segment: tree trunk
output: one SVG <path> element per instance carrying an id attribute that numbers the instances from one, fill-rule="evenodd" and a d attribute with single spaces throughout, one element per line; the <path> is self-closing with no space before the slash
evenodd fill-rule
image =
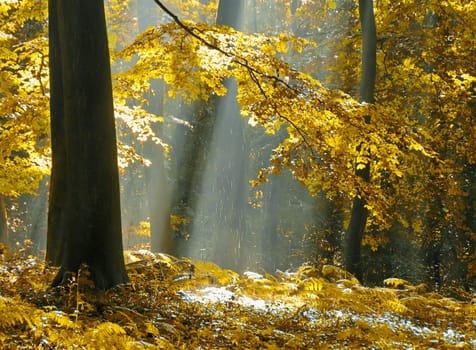
<path id="1" fill-rule="evenodd" d="M 0 245 L 1 243 L 6 244 L 8 244 L 8 233 L 7 216 L 7 212 L 4 198 L 0 194 Z"/>
<path id="2" fill-rule="evenodd" d="M 43 256 L 45 250 L 47 229 L 46 229 L 48 206 L 48 184 L 51 178 L 45 177 L 41 180 L 37 194 L 33 195 L 27 195 L 20 197 L 26 202 L 25 205 L 28 209 L 26 214 L 23 218 L 24 223 L 29 227 L 28 238 L 31 239 L 33 245 L 32 252 L 35 256 Z"/>
<path id="3" fill-rule="evenodd" d="M 61 62 L 61 52 L 60 48 L 58 20 L 56 15 L 57 0 L 51 0 L 48 5 L 49 17 L 49 60 L 50 82 L 50 114 L 52 158 L 52 167 L 50 180 L 49 203 L 47 225 L 47 240 L 46 261 L 55 266 L 61 265 L 63 231 L 64 225 L 62 221 L 66 196 L 66 174 L 65 169 L 66 155 L 64 134 L 63 80 Z"/>
<path id="4" fill-rule="evenodd" d="M 179 256 L 186 255 L 185 239 L 189 236 L 189 228 L 193 227 L 193 215 L 196 210 L 197 202 L 197 189 L 202 182 L 204 168 L 204 163 L 209 158 L 211 142 L 217 123 L 217 113 L 219 104 L 224 101 L 224 97 L 211 96 L 207 103 L 201 101 L 197 101 L 192 105 L 193 109 L 190 114 L 196 114 L 194 119 L 200 119 L 194 125 L 194 129 L 186 135 L 184 148 L 182 157 L 180 163 L 184 165 L 177 179 L 177 185 L 172 196 L 172 203 L 171 208 L 173 214 L 189 219 L 190 224 L 183 227 L 183 232 L 170 232 L 170 236 L 176 237 L 173 242 L 172 254 Z M 216 24 L 221 25 L 226 25 L 240 30 L 240 22 L 242 11 L 244 4 L 244 0 L 220 0 L 217 13 Z M 236 100 L 236 87 L 230 79 L 224 83 L 230 93 L 235 93 L 232 98 Z M 239 110 L 235 115 L 239 118 Z M 233 111 L 227 111 L 232 115 Z"/>
<path id="5" fill-rule="evenodd" d="M 121 220 L 116 141 L 109 57 L 103 1 L 59 0 L 49 0 L 50 33 L 51 107 L 51 120 L 53 163 L 49 211 L 47 259 L 62 267 L 53 282 L 53 286 L 68 283 L 71 274 L 76 273 L 84 263 L 91 273 L 90 277 L 97 289 L 105 289 L 127 281 L 122 248 Z"/>
<path id="6" fill-rule="evenodd" d="M 360 92 L 362 102 L 374 103 L 374 94 L 376 71 L 376 28 L 372 0 L 359 0 L 359 11 L 362 30 L 362 62 Z M 353 203 L 350 222 L 344 240 L 344 258 L 345 268 L 356 276 L 361 281 L 363 276 L 361 262 L 361 246 L 368 215 L 368 211 L 365 206 L 367 202 L 358 194 Z M 357 169 L 356 174 L 367 182 L 370 180 L 370 166 L 367 162 L 362 169 Z M 364 151 L 365 145 L 360 145 L 359 149 Z M 370 120 L 365 121 L 370 123 Z"/>
<path id="7" fill-rule="evenodd" d="M 145 170 L 148 192 L 150 227 L 150 239 L 151 251 L 172 254 L 172 238 L 169 234 L 170 220 L 170 202 L 171 192 L 167 174 L 166 164 L 166 160 L 163 149 L 152 141 L 148 141 L 145 146 L 145 155 L 151 161 L 151 165 Z M 148 97 L 155 100 L 150 103 L 150 111 L 158 115 L 162 112 L 162 103 L 163 85 L 158 81 L 153 81 L 151 84 L 157 95 Z M 154 130 L 159 136 L 163 129 L 162 124 Z"/>
<path id="8" fill-rule="evenodd" d="M 225 25 L 233 28 L 237 30 L 241 30 L 241 21 L 245 3 L 244 0 L 220 0 L 219 2 L 216 21 L 216 25 Z"/>
<path id="9" fill-rule="evenodd" d="M 144 148 L 144 155 L 151 161 L 151 165 L 145 169 L 148 193 L 150 225 L 150 241 L 151 251 L 172 254 L 172 238 L 169 234 L 170 219 L 170 200 L 171 192 L 167 174 L 166 161 L 162 147 L 151 141 L 147 141 Z M 138 2 L 138 27 L 139 33 L 144 32 L 148 27 L 158 25 L 160 22 L 158 7 L 152 2 Z M 150 82 L 153 93 L 145 95 L 150 104 L 144 107 L 147 111 L 160 116 L 163 112 L 163 103 L 164 85 L 162 81 L 154 80 Z M 153 131 L 159 135 L 163 132 L 163 125 L 160 125 Z"/>
<path id="10" fill-rule="evenodd" d="M 182 113 L 187 116 L 187 120 L 193 120 L 193 129 L 189 130 L 181 126 L 178 126 L 175 139 L 177 140 L 181 138 L 177 133 L 185 134 L 183 147 L 175 155 L 177 166 L 175 172 L 176 176 L 174 189 L 171 204 L 171 213 L 178 217 L 187 219 L 189 223 L 180 225 L 179 232 L 175 232 L 169 222 L 169 237 L 173 238 L 172 250 L 171 251 L 173 255 L 180 256 L 187 255 L 186 240 L 190 234 L 190 230 L 193 225 L 194 214 L 197 208 L 198 194 L 203 178 L 203 174 L 205 170 L 205 165 L 209 158 L 210 143 L 215 127 L 216 120 L 215 105 L 215 100 L 212 96 L 206 104 L 203 100 L 196 101 L 190 106 L 183 106 Z"/>
<path id="11" fill-rule="evenodd" d="M 237 270 L 243 269 L 248 262 L 249 258 L 245 252 L 249 252 L 246 246 L 245 240 L 246 228 L 245 209 L 248 205 L 247 200 L 247 183 L 246 175 L 248 152 L 244 139 L 244 121 L 240 116 L 240 107 L 237 102 L 237 86 L 235 80 L 231 78 L 223 82 L 227 89 L 227 96 L 215 97 L 216 105 L 216 125 L 219 130 L 224 130 L 223 134 L 219 135 L 216 139 L 221 150 L 218 156 L 219 174 L 217 188 L 225 191 L 219 197 L 223 204 L 218 203 L 224 214 L 220 219 L 228 231 L 227 237 L 221 239 L 232 244 L 221 243 L 220 247 L 225 247 L 223 252 L 218 252 L 217 260 L 221 257 L 222 266 Z M 217 25 L 226 25 L 238 30 L 243 30 L 243 19 L 245 0 L 220 0 L 218 8 L 216 21 Z"/>

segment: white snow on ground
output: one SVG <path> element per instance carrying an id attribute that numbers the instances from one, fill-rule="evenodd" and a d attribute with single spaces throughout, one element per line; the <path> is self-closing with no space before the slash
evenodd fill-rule
<path id="1" fill-rule="evenodd" d="M 183 291 L 180 293 L 183 299 L 189 302 L 196 302 L 204 304 L 217 303 L 225 304 L 230 303 L 235 303 L 245 307 L 251 308 L 259 312 L 270 312 L 276 315 L 285 316 L 289 316 L 305 303 L 298 304 L 294 298 L 293 304 L 287 304 L 284 302 L 277 303 L 269 300 L 259 299 L 237 294 L 224 286 L 220 287 L 207 286 L 201 289 Z M 350 311 L 335 310 L 319 311 L 312 308 L 308 308 L 301 313 L 311 323 L 317 323 L 321 318 L 332 319 L 349 319 L 353 321 L 363 320 L 370 324 L 374 324 L 379 323 L 388 325 L 393 331 L 397 332 L 403 329 L 413 332 L 415 336 L 427 338 L 436 335 L 436 331 L 424 326 L 417 325 L 402 317 L 386 313 L 378 317 L 370 315 L 361 315 L 353 313 Z M 443 334 L 444 339 L 450 344 L 456 344 L 466 341 L 465 335 L 448 328 Z M 476 339 L 469 339 L 469 343 L 476 349 Z M 414 349 L 411 345 L 405 344 L 405 349 Z M 252 276 L 255 280 L 258 276 Z"/>

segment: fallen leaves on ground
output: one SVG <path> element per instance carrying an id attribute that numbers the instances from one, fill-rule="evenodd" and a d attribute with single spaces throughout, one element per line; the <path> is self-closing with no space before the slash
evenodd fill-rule
<path id="1" fill-rule="evenodd" d="M 3 349 L 228 349 L 314 349 L 367 348 L 390 349 L 400 348 L 411 349 L 423 348 L 472 349 L 476 347 L 476 307 L 467 293 L 466 300 L 457 300 L 435 293 L 426 292 L 424 287 L 398 283 L 386 283 L 391 287 L 371 288 L 362 286 L 355 278 L 336 267 L 326 266 L 323 270 L 306 264 L 293 271 L 279 272 L 275 275 L 263 275 L 253 272 L 238 273 L 221 268 L 210 262 L 194 261 L 138 250 L 128 254 L 134 261 L 127 265 L 131 283 L 105 292 L 92 292 L 76 281 L 66 288 L 49 289 L 49 284 L 56 270 L 45 266 L 37 258 L 15 255 L 0 264 L 0 344 Z"/>

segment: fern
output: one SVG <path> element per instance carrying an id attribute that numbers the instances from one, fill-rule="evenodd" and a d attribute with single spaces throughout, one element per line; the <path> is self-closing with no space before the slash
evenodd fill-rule
<path id="1" fill-rule="evenodd" d="M 116 323 L 108 322 L 103 322 L 90 331 L 91 334 L 93 338 L 101 339 L 105 338 L 118 336 L 127 334 L 126 333 L 126 331 L 120 326 Z"/>
<path id="2" fill-rule="evenodd" d="M 127 335 L 125 330 L 122 327 L 115 323 L 108 322 L 104 322 L 85 332 L 84 337 L 86 344 L 89 349 L 129 349 L 131 344 L 135 340 Z"/>
<path id="3" fill-rule="evenodd" d="M 326 344 L 331 348 L 430 348 L 472 348 L 476 340 L 474 325 L 475 305 L 444 297 L 435 293 L 426 293 L 424 288 L 405 285 L 405 289 L 365 287 L 344 271 L 331 265 L 321 270 L 308 264 L 278 276 L 247 273 L 241 275 L 208 262 L 195 262 L 163 255 L 142 252 L 136 254 L 142 258 L 129 266 L 131 284 L 97 295 L 73 287 L 68 290 L 48 290 L 43 287 L 51 276 L 41 263 L 31 261 L 26 263 L 17 257 L 6 262 L 0 271 L 0 348 L 44 349 L 49 348 L 115 349 L 262 348 L 276 349 L 289 348 L 321 348 Z M 208 293 L 220 291 L 213 299 Z"/>
<path id="4" fill-rule="evenodd" d="M 385 286 L 389 286 L 393 288 L 402 289 L 406 287 L 408 285 L 410 285 L 411 284 L 407 281 L 403 279 L 395 278 L 388 278 L 384 280 L 384 284 Z"/>
<path id="5" fill-rule="evenodd" d="M 304 280 L 297 285 L 299 290 L 310 291 L 321 291 L 324 285 L 323 281 L 320 279 L 311 277 Z"/>
<path id="6" fill-rule="evenodd" d="M 34 320 L 34 315 L 36 310 L 34 307 L 24 304 L 22 301 L 6 297 L 0 296 L 0 331 L 6 331 L 14 327 L 24 326 L 26 325 L 32 327 Z"/>

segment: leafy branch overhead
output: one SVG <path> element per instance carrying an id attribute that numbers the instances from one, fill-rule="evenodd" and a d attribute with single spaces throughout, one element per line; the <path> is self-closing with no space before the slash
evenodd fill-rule
<path id="1" fill-rule="evenodd" d="M 397 115 L 383 106 L 360 103 L 344 92 L 327 88 L 312 76 L 294 69 L 281 58 L 291 50 L 299 52 L 305 47 L 317 44 L 286 33 L 273 37 L 257 34 L 246 34 L 227 27 L 210 25 L 181 20 L 159 1 L 154 1 L 173 18 L 174 22 L 156 27 L 151 27 L 138 37 L 135 42 L 120 52 L 117 58 L 130 59 L 137 54 L 139 58 L 131 70 L 115 75 L 116 87 L 126 96 L 139 99 L 144 89 L 148 88 L 150 79 L 163 79 L 170 86 L 169 95 L 174 97 L 180 94 L 188 101 L 199 98 L 207 100 L 211 94 L 222 95 L 227 94 L 223 81 L 231 77 L 237 81 L 239 102 L 242 116 L 248 118 L 250 126 L 261 125 L 267 133 L 274 134 L 284 127 L 287 135 L 274 150 L 269 167 L 260 171 L 257 181 L 251 181 L 255 185 L 266 181 L 266 175 L 276 174 L 286 167 L 315 194 L 325 190 L 332 197 L 344 195 L 350 199 L 358 193 L 365 197 L 377 223 L 383 223 L 390 213 L 392 200 L 390 190 L 380 185 L 384 176 L 394 182 L 406 175 L 403 159 L 414 153 L 417 160 L 420 156 L 432 158 L 437 157 L 429 142 L 428 135 L 420 131 L 402 115 Z M 354 174 L 354 167 L 369 162 L 373 164 L 372 181 L 366 184 Z M 369 115 L 372 119 L 371 125 L 364 121 Z M 366 144 L 365 148 L 358 149 L 360 144 Z"/>
<path id="2" fill-rule="evenodd" d="M 33 4 L 23 3 L 17 5 L 2 3 L 0 7 L 0 156 L 0 195 L 16 197 L 24 193 L 33 193 L 38 186 L 41 179 L 49 170 L 49 143 L 48 98 L 46 94 L 48 83 L 48 64 L 47 41 L 45 37 L 46 28 L 43 24 L 46 17 L 46 8 L 38 3 Z M 35 35 L 27 35 L 28 30 L 35 32 Z M 32 19 L 26 23 L 26 18 Z M 36 26 L 34 20 L 39 21 Z"/>

